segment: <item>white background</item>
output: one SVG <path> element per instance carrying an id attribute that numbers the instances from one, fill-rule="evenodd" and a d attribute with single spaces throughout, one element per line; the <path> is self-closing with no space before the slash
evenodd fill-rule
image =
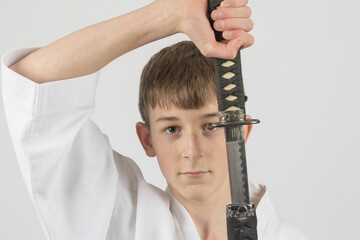
<path id="1" fill-rule="evenodd" d="M 255 126 L 247 145 L 249 176 L 251 181 L 266 183 L 276 209 L 281 216 L 292 222 L 313 239 L 337 240 L 342 239 L 359 239 L 358 228 L 360 221 L 360 193 L 358 185 L 360 170 L 360 116 L 359 111 L 360 71 L 360 4 L 358 0 L 308 0 L 298 1 L 280 0 L 276 1 L 250 0 L 249 5 L 253 11 L 255 45 L 243 51 L 242 56 L 246 93 L 249 97 L 247 112 L 262 121 L 260 125 Z M 0 0 L 0 54 L 16 48 L 43 46 L 79 28 L 126 13 L 149 3 L 148 0 L 119 1 L 111 0 L 64 0 L 60 1 L 38 0 L 29 1 L 21 0 Z M 139 79 L 142 68 L 153 54 L 162 48 L 187 38 L 179 34 L 140 48 L 123 56 L 103 69 L 97 95 L 97 109 L 93 118 L 109 137 L 114 149 L 136 160 L 142 169 L 147 180 L 161 187 L 165 185 L 155 159 L 150 159 L 145 156 L 135 134 L 135 122 L 140 119 L 137 108 L 137 95 Z M 20 174 L 11 143 L 3 112 L 2 99 L 0 103 L 0 240 L 25 239 L 45 239 Z"/>

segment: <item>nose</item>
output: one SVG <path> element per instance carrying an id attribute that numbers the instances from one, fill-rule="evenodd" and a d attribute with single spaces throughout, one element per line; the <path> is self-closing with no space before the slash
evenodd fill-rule
<path id="1" fill-rule="evenodd" d="M 191 160 L 196 160 L 202 157 L 203 155 L 200 136 L 199 136 L 195 133 L 188 133 L 183 139 L 183 151 L 182 155 L 184 159 L 185 158 Z"/>

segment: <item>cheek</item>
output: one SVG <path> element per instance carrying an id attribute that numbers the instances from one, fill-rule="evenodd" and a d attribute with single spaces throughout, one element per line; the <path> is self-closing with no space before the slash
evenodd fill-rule
<path id="1" fill-rule="evenodd" d="M 209 143 L 209 149 L 212 149 L 214 153 L 215 152 L 219 154 L 226 154 L 226 144 L 225 135 L 224 131 L 220 131 L 223 129 L 219 129 L 219 132 L 218 132 L 209 138 L 208 145 Z"/>
<path id="2" fill-rule="evenodd" d="M 161 158 L 161 156 L 159 156 L 157 157 L 160 169 L 163 175 L 168 182 L 168 178 L 171 174 L 172 168 L 171 169 L 171 164 L 169 164 L 169 162 Z"/>
<path id="3" fill-rule="evenodd" d="M 166 143 L 158 142 L 157 148 L 156 146 L 155 148 L 156 154 L 159 166 L 165 178 L 168 180 L 168 178 L 174 174 L 174 171 L 176 174 L 175 164 L 176 152 L 176 148 L 173 148 L 176 146 L 171 146 L 170 144 Z"/>
<path id="4" fill-rule="evenodd" d="M 222 172 L 228 171 L 227 160 L 226 144 L 224 136 L 220 136 L 215 140 L 217 141 L 213 141 L 209 149 L 211 149 L 211 153 L 215 162 L 217 169 Z"/>

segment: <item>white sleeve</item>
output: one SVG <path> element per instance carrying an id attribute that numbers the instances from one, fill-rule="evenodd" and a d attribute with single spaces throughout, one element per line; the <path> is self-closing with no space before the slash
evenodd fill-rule
<path id="1" fill-rule="evenodd" d="M 113 210 L 115 200 L 118 175 L 116 169 L 110 144 L 106 136 L 102 134 L 99 128 L 89 119 L 94 110 L 95 104 L 95 95 L 99 72 L 78 78 L 38 84 L 20 75 L 9 69 L 11 65 L 36 49 L 24 49 L 10 52 L 5 55 L 2 60 L 2 91 L 5 113 L 13 144 L 23 177 L 38 214 L 47 239 L 56 240 L 87 239 L 85 240 L 105 239 Z"/>

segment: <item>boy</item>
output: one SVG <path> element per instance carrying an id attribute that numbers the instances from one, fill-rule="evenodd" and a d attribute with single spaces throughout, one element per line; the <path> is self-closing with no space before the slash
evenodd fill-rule
<path id="1" fill-rule="evenodd" d="M 254 40 L 247 32 L 251 30 L 250 10 L 242 0 L 226 0 L 220 9 L 212 13 L 216 29 L 224 32 L 224 37 L 230 41 L 227 45 L 215 42 L 206 14 L 206 1 L 180 0 L 159 0 L 143 8 L 123 16 L 85 28 L 36 51 L 26 50 L 12 52 L 3 58 L 3 93 L 6 114 L 17 157 L 28 189 L 41 221 L 47 239 L 226 239 L 226 231 L 224 206 L 229 202 L 229 188 L 223 130 L 209 130 L 206 124 L 217 121 L 217 109 L 213 81 L 208 77 L 213 73 L 211 61 L 203 57 L 191 43 L 182 43 L 165 50 L 150 60 L 143 73 L 140 91 L 140 108 L 144 123 L 138 123 L 136 129 L 140 140 L 148 156 L 157 156 L 161 170 L 169 186 L 165 192 L 146 183 L 142 177 L 140 171 L 133 161 L 113 151 L 107 139 L 89 118 L 94 108 L 94 96 L 99 70 L 117 57 L 147 43 L 178 32 L 186 33 L 205 56 L 211 57 L 234 58 L 240 46 L 249 47 Z M 253 185 L 252 198 L 258 206 L 258 222 L 259 239 L 303 239 L 296 230 L 276 217 L 263 187 Z M 186 66 L 185 70 L 164 67 L 169 60 L 179 61 L 175 67 Z"/>

